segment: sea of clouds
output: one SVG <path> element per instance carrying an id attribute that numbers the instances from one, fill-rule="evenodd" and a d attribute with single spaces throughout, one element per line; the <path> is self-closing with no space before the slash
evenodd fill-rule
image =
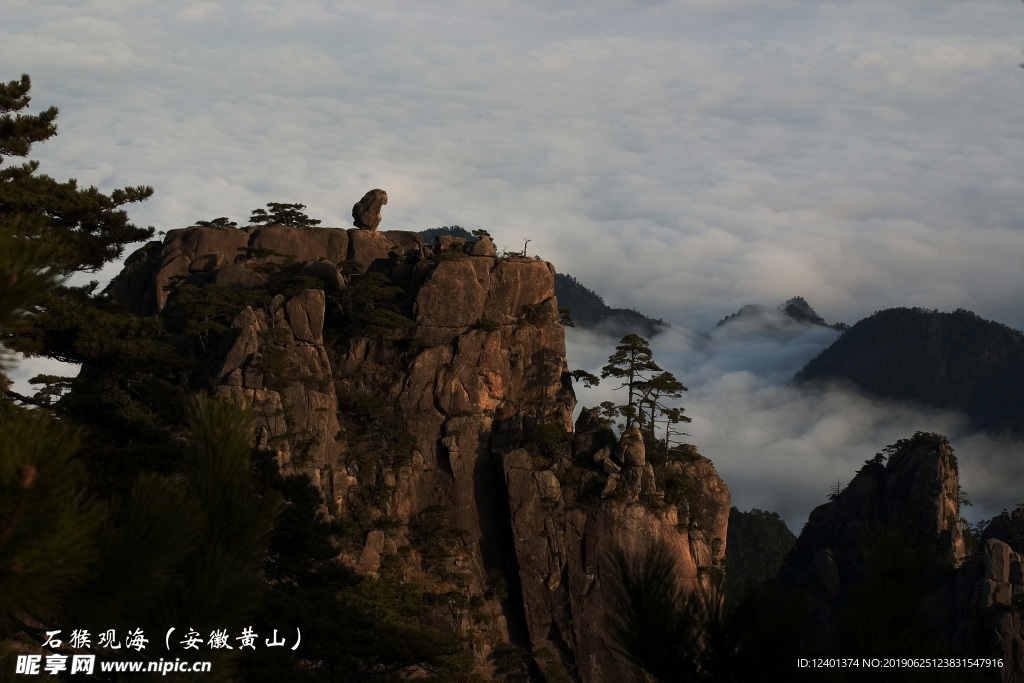
<path id="1" fill-rule="evenodd" d="M 33 109 L 60 106 L 59 136 L 32 151 L 45 173 L 102 189 L 149 183 L 157 189 L 153 199 L 129 210 L 134 221 L 164 231 L 225 215 L 243 225 L 252 210 L 271 202 L 299 202 L 326 226 L 349 226 L 351 205 L 369 189 L 381 186 L 389 195 L 382 229 L 417 230 L 451 224 L 490 231 L 500 247 L 542 255 L 617 306 L 634 308 L 675 326 L 653 341 L 659 359 L 687 385 L 692 438 L 726 476 L 739 506 L 778 509 L 795 529 L 836 480 L 843 480 L 883 446 L 920 429 L 947 432 L 961 456 L 964 485 L 982 516 L 1019 502 L 1016 444 L 970 432 L 959 417 L 870 400 L 842 387 L 793 388 L 787 379 L 831 339 L 832 331 L 710 331 L 717 320 L 750 302 L 772 304 L 803 294 L 825 318 L 851 323 L 888 306 L 963 309 L 1023 329 L 1024 184 L 1024 72 L 1020 71 L 1024 6 L 1003 0 L 838 0 L 706 0 L 373 2 L 194 0 L 170 3 L 10 0 L 0 24 L 0 79 L 33 76 Z M 598 371 L 615 343 L 570 333 L 570 362 Z M 107 280 L 117 264 L 90 277 Z"/>
<path id="2" fill-rule="evenodd" d="M 866 396 L 842 382 L 797 386 L 790 383 L 795 372 L 835 340 L 839 333 L 827 328 L 793 322 L 774 309 L 700 333 L 674 327 L 650 339 L 655 361 L 689 387 L 679 402 L 693 421 L 684 429 L 702 454 L 710 459 L 731 490 L 733 505 L 744 511 L 754 508 L 777 511 L 793 531 L 798 533 L 812 508 L 824 503 L 837 482 L 844 488 L 864 462 L 888 445 L 921 431 L 947 434 L 958 457 L 961 485 L 973 505 L 960 510 L 973 523 L 1024 502 L 1020 484 L 1024 479 L 1024 443 L 974 430 L 964 415 Z M 618 340 L 601 334 L 571 328 L 566 332 L 570 368 L 583 368 L 598 376 Z M 625 390 L 616 390 L 619 382 L 608 378 L 593 390 L 576 385 L 579 406 L 594 406 L 605 400 L 623 403 Z"/>

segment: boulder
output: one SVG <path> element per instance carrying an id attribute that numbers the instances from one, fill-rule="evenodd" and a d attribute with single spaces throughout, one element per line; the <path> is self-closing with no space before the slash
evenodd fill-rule
<path id="1" fill-rule="evenodd" d="M 497 251 L 490 237 L 484 236 L 472 243 L 469 249 L 469 253 L 474 256 L 492 257 L 492 258 L 497 256 Z"/>
<path id="2" fill-rule="evenodd" d="M 312 227 L 298 227 L 275 225 L 254 229 L 248 245 L 254 256 L 281 262 L 306 262 L 322 260 L 337 264 L 348 258 L 348 231 L 344 229 Z"/>
<path id="3" fill-rule="evenodd" d="M 352 213 L 355 227 L 364 230 L 377 230 L 382 219 L 381 214 L 381 207 L 387 204 L 388 198 L 386 192 L 380 189 L 375 189 L 366 193 L 361 200 L 354 205 Z"/>
<path id="4" fill-rule="evenodd" d="M 644 442 L 638 425 L 633 425 L 625 431 L 620 440 L 617 455 L 618 461 L 629 467 L 643 467 L 646 463 L 646 456 Z"/>

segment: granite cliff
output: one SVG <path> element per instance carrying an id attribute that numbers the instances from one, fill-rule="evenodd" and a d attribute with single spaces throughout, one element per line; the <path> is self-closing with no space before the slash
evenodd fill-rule
<path id="1" fill-rule="evenodd" d="M 490 678 L 502 652 L 518 648 L 533 679 L 622 680 L 631 673 L 611 644 L 604 622 L 609 603 L 609 554 L 617 548 L 632 552 L 661 540 L 674 550 L 682 581 L 692 587 L 708 583 L 724 556 L 730 493 L 710 462 L 691 448 L 673 460 L 649 461 L 637 433 L 628 431 L 620 440 L 588 410 L 572 423 L 575 400 L 566 364 L 564 335 L 554 294 L 554 268 L 544 261 L 515 256 L 499 258 L 488 239 L 472 242 L 445 235 L 429 246 L 418 233 L 273 226 L 247 229 L 196 227 L 172 231 L 133 254 L 109 291 L 138 316 L 160 316 L 195 365 L 180 383 L 252 406 L 256 444 L 274 451 L 284 471 L 307 472 L 324 494 L 330 514 L 351 529 L 339 553 L 362 574 L 393 572 L 437 598 L 430 625 L 465 636 L 479 673 Z"/>
<path id="2" fill-rule="evenodd" d="M 834 493 L 830 502 L 814 509 L 780 572 L 780 581 L 807 594 L 812 630 L 823 638 L 825 651 L 842 657 L 844 652 L 857 652 L 859 656 L 881 656 L 882 651 L 906 653 L 899 656 L 1001 658 L 1004 666 L 980 672 L 951 672 L 954 680 L 1024 681 L 1024 638 L 1020 610 L 1024 586 L 1024 560 L 1002 537 L 1007 531 L 994 522 L 978 539 L 964 531 L 959 513 L 960 489 L 956 456 L 945 437 L 918 432 L 913 438 L 900 440 L 866 463 L 844 490 Z"/>

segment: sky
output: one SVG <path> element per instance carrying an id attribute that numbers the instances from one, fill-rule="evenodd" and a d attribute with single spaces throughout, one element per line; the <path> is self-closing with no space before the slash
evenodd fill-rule
<path id="1" fill-rule="evenodd" d="M 1024 5 L 1018 2 L 924 0 L 832 2 L 781 0 L 398 2 L 190 2 L 6 0 L 0 12 L 0 79 L 32 75 L 34 109 L 59 106 L 59 136 L 33 150 L 45 173 L 109 191 L 127 185 L 152 185 L 156 195 L 130 212 L 135 222 L 164 231 L 225 215 L 244 225 L 251 211 L 270 202 L 299 202 L 326 226 L 350 226 L 351 205 L 372 187 L 389 192 L 381 229 L 420 230 L 447 224 L 490 231 L 499 247 L 541 255 L 616 306 L 630 307 L 672 323 L 673 329 L 653 341 L 658 357 L 691 388 L 685 400 L 693 439 L 729 482 L 736 506 L 776 508 L 796 529 L 837 478 L 843 480 L 887 443 L 930 425 L 953 436 L 977 516 L 1015 505 L 1022 478 L 1005 476 L 1018 445 L 969 432 L 961 417 L 879 404 L 840 386 L 811 392 L 788 386 L 791 375 L 832 340 L 820 330 L 733 330 L 704 337 L 717 320 L 752 302 L 772 306 L 800 294 L 827 320 L 851 323 L 887 307 L 966 308 L 1021 330 L 1024 230 L 1020 169 L 1024 167 Z M 569 365 L 599 369 L 616 341 L 573 331 L 569 340 Z"/>

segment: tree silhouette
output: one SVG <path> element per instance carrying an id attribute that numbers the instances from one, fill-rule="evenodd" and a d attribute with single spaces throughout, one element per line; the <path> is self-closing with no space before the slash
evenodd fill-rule
<path id="1" fill-rule="evenodd" d="M 613 377 L 624 380 L 617 389 L 627 388 L 627 403 L 620 407 L 620 412 L 626 419 L 626 429 L 635 422 L 641 420 L 640 401 L 642 395 L 640 384 L 650 378 L 649 373 L 663 371 L 653 360 L 653 355 L 647 340 L 636 334 L 627 334 L 617 345 L 614 352 L 608 359 L 608 363 L 602 369 L 601 378 Z"/>
<path id="2" fill-rule="evenodd" d="M 267 209 L 253 209 L 250 218 L 250 224 L 263 226 L 276 225 L 284 225 L 298 227 L 311 227 L 321 224 L 320 220 L 311 219 L 301 211 L 305 208 L 305 204 L 267 203 Z"/>
<path id="3" fill-rule="evenodd" d="M 659 416 L 665 417 L 665 442 L 666 448 L 670 447 L 669 441 L 672 434 L 672 426 L 681 422 L 689 423 L 691 419 L 683 414 L 683 409 L 679 407 L 673 407 L 663 402 L 664 399 L 676 399 L 681 398 L 683 392 L 688 390 L 672 373 L 664 371 L 646 380 L 639 381 L 636 385 L 640 396 L 639 401 L 639 411 L 638 415 L 641 429 L 650 433 L 651 437 L 655 439 L 656 423 Z"/>

